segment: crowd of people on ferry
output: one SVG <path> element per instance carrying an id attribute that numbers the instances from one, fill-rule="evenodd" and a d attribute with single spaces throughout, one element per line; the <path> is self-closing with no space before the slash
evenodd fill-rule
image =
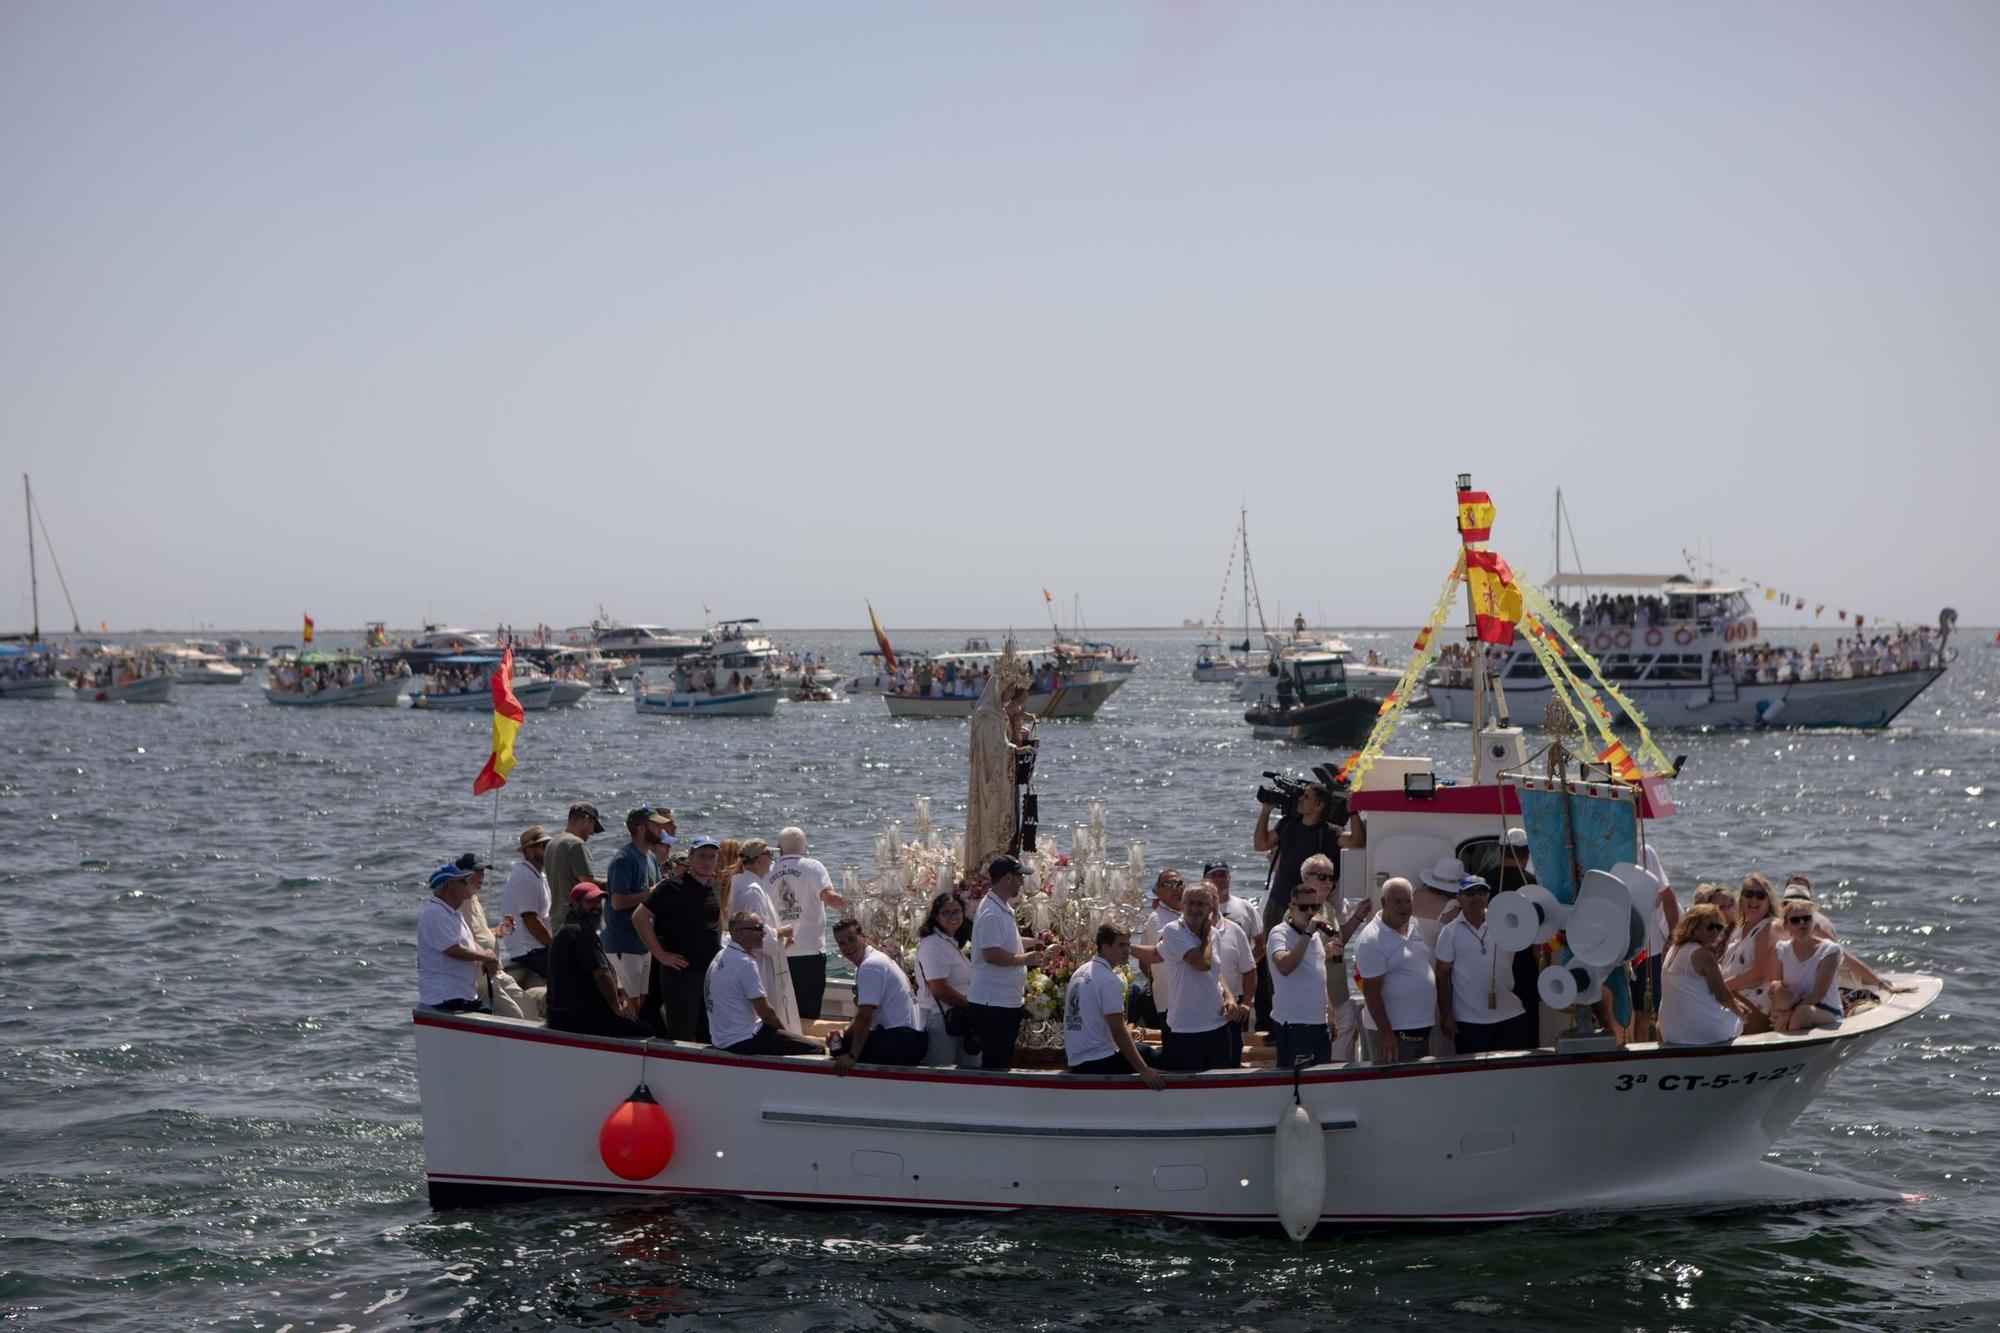
<path id="1" fill-rule="evenodd" d="M 702 1042 L 739 1054 L 833 1055 L 841 1073 L 858 1063 L 1012 1069 L 1025 1016 L 1028 975 L 1064 947 L 1050 934 L 1024 936 L 1018 914 L 1026 884 L 1022 862 L 1002 855 L 971 886 L 934 895 L 909 959 L 892 956 L 869 938 L 797 825 L 766 839 L 681 838 L 670 809 L 647 804 L 627 812 L 624 842 L 598 872 L 588 841 L 606 830 L 593 804 L 572 805 L 561 832 L 524 829 L 492 924 L 479 898 L 488 864 L 470 853 L 434 870 L 419 930 L 419 1002 L 443 1009 L 541 1018 L 561 1032 Z M 1065 1066 L 1076 1075 L 1135 1076 L 1158 1088 L 1164 1073 L 1240 1068 L 1265 1032 L 1278 1068 L 1338 1062 L 1396 1063 L 1446 1055 L 1534 1049 L 1548 1040 L 1536 980 L 1549 955 L 1500 948 L 1486 910 L 1494 893 L 1533 882 L 1525 832 L 1511 828 L 1481 855 L 1482 876 L 1455 855 L 1352 901 L 1339 892 L 1339 851 L 1366 841 L 1361 819 L 1337 820 L 1332 792 L 1314 783 L 1286 813 L 1266 804 L 1253 837 L 1270 870 L 1261 905 L 1234 894 L 1229 864 L 1211 860 L 1193 886 L 1175 869 L 1161 870 L 1137 935 L 1110 921 L 1096 928 L 1092 955 L 1068 977 L 1060 1014 Z M 1734 888 L 1704 882 L 1685 910 L 1650 852 L 1646 860 L 1661 881 L 1644 952 L 1595 1003 L 1597 1020 L 1623 1040 L 1707 1045 L 1762 1031 L 1796 1032 L 1841 1021 L 1844 984 L 1895 990 L 1843 946 L 1802 874 L 1777 889 L 1755 872 Z M 829 920 L 835 949 L 855 970 L 854 1016 L 842 1028 L 812 1035 L 824 1008 Z"/>
<path id="2" fill-rule="evenodd" d="M 731 670 L 726 677 L 720 677 L 713 662 L 700 662 L 683 659 L 675 663 L 672 675 L 673 688 L 679 693 L 701 693 L 712 695 L 751 693 L 762 687 L 753 673 Z"/>
<path id="3" fill-rule="evenodd" d="M 904 660 L 899 662 L 891 692 L 905 697 L 943 699 L 978 699 L 991 675 L 991 664 L 975 664 L 947 658 L 942 660 Z"/>
<path id="4" fill-rule="evenodd" d="M 1924 669 L 1938 665 L 1937 644 L 1929 625 L 1870 637 L 1836 640 L 1831 651 L 1823 652 L 1818 642 L 1803 650 L 1763 645 L 1743 648 L 1729 654 L 1718 654 L 1720 666 L 1724 666 L 1742 683 L 1776 683 L 1845 679 Z"/>

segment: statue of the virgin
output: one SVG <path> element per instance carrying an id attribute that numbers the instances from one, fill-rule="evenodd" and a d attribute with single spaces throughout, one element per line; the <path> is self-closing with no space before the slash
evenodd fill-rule
<path id="1" fill-rule="evenodd" d="M 1015 653 L 1011 638 L 1006 644 L 970 718 L 969 789 L 966 828 L 963 847 L 966 874 L 983 873 L 992 859 L 1013 850 L 1018 833 L 1017 757 L 1029 748 L 1020 714 L 1028 692 L 1028 672 Z"/>

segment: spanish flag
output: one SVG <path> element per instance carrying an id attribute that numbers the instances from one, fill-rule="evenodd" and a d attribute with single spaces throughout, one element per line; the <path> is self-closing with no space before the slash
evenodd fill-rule
<path id="1" fill-rule="evenodd" d="M 1488 541 L 1495 516 L 1495 508 L 1488 493 L 1481 491 L 1460 491 L 1458 495 L 1457 523 L 1462 540 L 1466 544 Z"/>
<path id="2" fill-rule="evenodd" d="M 312 617 L 308 614 L 303 616 L 302 641 L 307 644 L 312 643 L 314 638 L 314 623 Z"/>
<path id="3" fill-rule="evenodd" d="M 1622 742 L 1613 741 L 1611 745 L 1597 755 L 1598 759 L 1606 764 L 1619 779 L 1629 782 L 1637 782 L 1643 777 Z"/>
<path id="4" fill-rule="evenodd" d="M 1053 600 L 1051 591 L 1045 586 L 1042 591 L 1044 595 L 1045 603 L 1052 604 Z"/>
<path id="5" fill-rule="evenodd" d="M 524 711 L 511 687 L 513 657 L 512 648 L 508 646 L 492 677 L 493 713 L 491 727 L 492 753 L 473 783 L 473 794 L 478 795 L 504 785 L 515 764 L 514 743 L 516 735 L 524 719 Z"/>
<path id="6" fill-rule="evenodd" d="M 1513 645 L 1515 624 L 1522 618 L 1523 599 L 1509 565 L 1497 552 L 1480 550 L 1466 552 L 1467 575 L 1475 617 L 1477 639 L 1497 645 Z"/>
<path id="7" fill-rule="evenodd" d="M 867 603 L 872 628 L 880 651 L 882 664 L 886 670 L 893 673 L 898 669 L 897 659 L 875 614 L 872 609 L 872 603 Z"/>
<path id="8" fill-rule="evenodd" d="M 1431 635 L 1431 628 L 1427 625 L 1420 632 L 1413 645 L 1414 651 L 1423 652 L 1428 646 Z"/>

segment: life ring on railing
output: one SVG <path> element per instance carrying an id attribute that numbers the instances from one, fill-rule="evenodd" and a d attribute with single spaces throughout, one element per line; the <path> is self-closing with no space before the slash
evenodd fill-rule
<path id="1" fill-rule="evenodd" d="M 1645 646 L 1652 648 L 1657 648 L 1661 646 L 1664 640 L 1663 632 L 1657 628 L 1650 628 L 1645 631 L 1644 640 Z"/>
<path id="2" fill-rule="evenodd" d="M 1615 632 L 1612 636 L 1613 646 L 1622 651 L 1628 649 L 1631 645 L 1631 635 L 1629 631 L 1621 629 Z"/>
<path id="3" fill-rule="evenodd" d="M 1684 647 L 1693 643 L 1696 637 L 1693 631 L 1683 628 L 1675 629 L 1675 645 Z"/>

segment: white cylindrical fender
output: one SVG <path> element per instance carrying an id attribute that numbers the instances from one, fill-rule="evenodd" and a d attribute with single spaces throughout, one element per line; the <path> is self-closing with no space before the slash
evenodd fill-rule
<path id="1" fill-rule="evenodd" d="M 1324 1133 L 1316 1118 L 1301 1105 L 1294 1103 L 1281 1114 L 1274 1130 L 1274 1198 L 1280 1223 L 1293 1240 L 1304 1240 L 1316 1226 L 1324 1207 L 1326 1190 L 1326 1159 Z"/>
<path id="2" fill-rule="evenodd" d="M 1492 939 L 1499 949 L 1517 952 L 1532 945 L 1541 925 L 1540 918 L 1532 902 L 1522 892 L 1510 891 L 1495 896 L 1490 903 L 1488 917 L 1492 925 Z"/>

